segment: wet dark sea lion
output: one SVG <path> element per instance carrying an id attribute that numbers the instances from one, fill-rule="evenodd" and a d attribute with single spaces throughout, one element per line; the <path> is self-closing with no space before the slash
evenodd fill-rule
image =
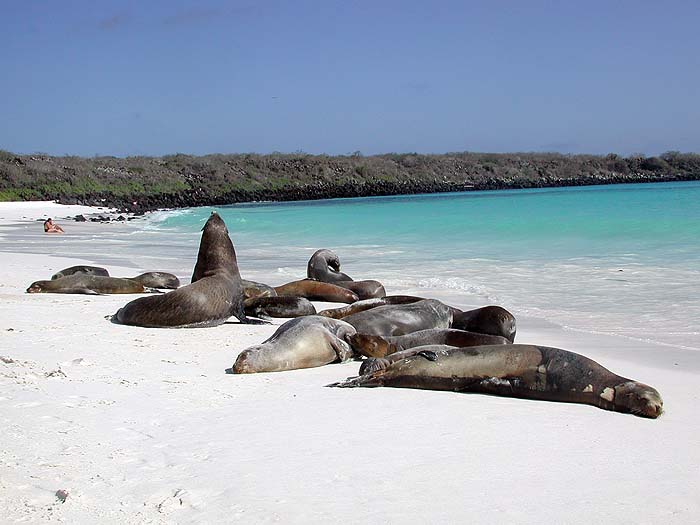
<path id="1" fill-rule="evenodd" d="M 248 280 L 242 279 L 242 282 L 244 297 L 245 300 L 257 297 L 273 297 L 277 296 L 277 294 L 273 287 L 266 284 Z"/>
<path id="2" fill-rule="evenodd" d="M 145 287 L 164 289 L 177 289 L 180 285 L 180 281 L 175 275 L 164 272 L 146 272 L 130 279 L 140 283 Z"/>
<path id="3" fill-rule="evenodd" d="M 432 328 L 449 328 L 452 321 L 452 313 L 451 308 L 437 300 L 427 299 L 409 304 L 379 306 L 370 310 L 360 312 L 343 318 L 343 320 L 354 326 L 357 332 L 373 335 L 388 336 L 397 336 Z"/>
<path id="4" fill-rule="evenodd" d="M 32 283 L 26 291 L 29 293 L 51 293 L 74 294 L 88 294 L 92 295 L 101 294 L 124 294 L 143 293 L 147 291 L 142 284 L 130 279 L 78 273 L 50 280 L 42 280 Z"/>
<path id="5" fill-rule="evenodd" d="M 261 344 L 248 348 L 239 354 L 231 370 L 236 374 L 267 372 L 273 372 L 322 366 L 329 363 L 346 361 L 354 355 L 345 338 L 355 332 L 354 328 L 345 322 L 318 316 L 306 316 L 291 320 L 281 325 L 271 337 Z"/>
<path id="6" fill-rule="evenodd" d="M 338 255 L 332 251 L 327 249 L 319 249 L 311 257 L 307 266 L 307 276 L 308 278 L 324 282 L 333 283 L 337 281 L 352 281 L 353 279 L 346 274 L 340 272 L 340 263 Z"/>
<path id="7" fill-rule="evenodd" d="M 147 327 L 193 327 L 214 326 L 224 323 L 230 316 L 235 316 L 242 322 L 249 322 L 245 315 L 243 305 L 243 291 L 234 248 L 224 222 L 216 212 L 212 213 L 204 227 L 199 249 L 198 257 L 190 284 L 163 295 L 140 298 L 129 303 L 119 310 L 113 318 L 117 323 Z"/>
<path id="8" fill-rule="evenodd" d="M 52 280 L 67 276 L 76 274 L 80 274 L 100 276 L 104 276 L 109 277 L 109 272 L 105 268 L 93 266 L 82 265 L 72 266 L 73 267 L 66 268 L 54 274 L 51 278 Z"/>
<path id="9" fill-rule="evenodd" d="M 373 280 L 363 280 L 361 281 L 337 281 L 332 284 L 334 284 L 352 291 L 357 295 L 360 300 L 363 300 L 373 298 L 381 298 L 386 296 L 386 292 L 384 286 L 379 281 Z"/>
<path id="10" fill-rule="evenodd" d="M 662 412 L 663 402 L 658 392 L 652 387 L 615 374 L 587 357 L 561 349 L 541 346 L 515 344 L 507 345 L 456 348 L 437 346 L 424 348 L 414 356 L 399 360 L 382 369 L 329 386 L 350 387 L 368 387 L 381 386 L 482 393 L 521 398 L 588 404 L 604 409 L 628 413 L 650 418 L 657 418 Z"/>
<path id="11" fill-rule="evenodd" d="M 331 283 L 317 281 L 310 279 L 305 279 L 288 283 L 274 288 L 278 296 L 288 296 L 303 297 L 311 300 L 350 303 L 358 301 L 358 297 L 354 292 Z"/>
<path id="12" fill-rule="evenodd" d="M 357 333 L 348 339 L 355 352 L 368 357 L 384 357 L 408 349 L 421 346 L 438 344 L 461 347 L 506 344 L 510 344 L 509 340 L 503 337 L 483 334 L 454 329 L 426 329 L 399 336 L 391 336 L 383 337 L 361 333 Z"/>
<path id="13" fill-rule="evenodd" d="M 313 304 L 307 298 L 286 296 L 282 297 L 264 297 L 260 296 L 246 299 L 244 303 L 246 315 L 261 318 L 269 317 L 276 318 L 293 318 L 316 314 L 316 310 Z"/>
<path id="14" fill-rule="evenodd" d="M 514 316 L 505 309 L 499 306 L 488 306 L 462 312 L 457 311 L 453 318 L 452 328 L 492 335 L 501 336 L 506 338 L 513 342 L 516 334 L 516 321 Z"/>
<path id="15" fill-rule="evenodd" d="M 389 305 L 408 304 L 414 303 L 426 299 L 422 297 L 397 295 L 395 296 L 386 296 L 382 298 L 376 298 L 361 300 L 355 302 L 347 306 L 324 310 L 319 313 L 319 315 L 330 318 L 341 319 L 350 315 L 364 311 L 381 306 Z"/>

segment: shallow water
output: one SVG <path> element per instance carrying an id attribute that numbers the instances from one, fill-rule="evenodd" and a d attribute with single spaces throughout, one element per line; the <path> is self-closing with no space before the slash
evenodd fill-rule
<path id="1" fill-rule="evenodd" d="M 390 293 L 422 293 L 461 305 L 499 304 L 520 315 L 540 317 L 575 330 L 616 335 L 700 350 L 700 242 L 700 182 L 688 182 L 526 190 L 517 190 L 226 206 L 216 208 L 225 220 L 237 250 L 242 276 L 274 284 L 305 277 L 307 259 L 318 248 L 331 248 L 339 254 L 343 270 L 356 279 L 379 279 Z M 213 207 L 154 213 L 147 219 L 104 237 L 112 247 L 106 250 L 98 235 L 66 242 L 64 255 L 101 257 L 143 268 L 170 270 L 187 277 L 194 266 L 201 228 Z"/>

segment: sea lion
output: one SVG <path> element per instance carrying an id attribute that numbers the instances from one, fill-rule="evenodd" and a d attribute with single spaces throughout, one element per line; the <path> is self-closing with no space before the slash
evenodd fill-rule
<path id="1" fill-rule="evenodd" d="M 109 277 L 109 272 L 105 268 L 93 266 L 82 265 L 72 266 L 73 267 L 66 268 L 54 274 L 51 278 L 53 280 L 63 277 L 76 274 L 82 274 L 100 276 L 104 276 Z"/>
<path id="2" fill-rule="evenodd" d="M 140 283 L 145 287 L 163 289 L 177 289 L 180 285 L 180 281 L 175 275 L 164 272 L 146 272 L 130 279 Z"/>
<path id="3" fill-rule="evenodd" d="M 608 410 L 630 413 L 654 419 L 661 414 L 663 405 L 660 394 L 652 387 L 615 374 L 598 363 L 582 355 L 556 348 L 519 344 L 462 348 L 435 346 L 422 347 L 416 355 L 391 363 L 384 369 L 331 385 L 340 387 L 383 386 L 482 393 L 513 397 L 588 404 Z"/>
<path id="4" fill-rule="evenodd" d="M 360 281 L 337 281 L 332 284 L 354 291 L 360 300 L 370 299 L 371 298 L 381 298 L 386 296 L 386 292 L 384 286 L 379 281 L 373 280 L 364 280 Z"/>
<path id="5" fill-rule="evenodd" d="M 311 257 L 307 266 L 307 277 L 319 281 L 331 283 L 338 281 L 352 281 L 353 279 L 344 273 L 340 272 L 340 263 L 338 255 L 328 249 L 319 249 Z"/>
<path id="6" fill-rule="evenodd" d="M 396 336 L 403 335 L 421 330 L 433 328 L 449 328 L 452 321 L 452 312 L 448 306 L 434 299 L 427 299 L 409 304 L 380 306 L 367 311 L 363 311 L 343 318 L 343 320 L 354 326 L 358 332 L 372 335 L 389 336 Z"/>
<path id="7" fill-rule="evenodd" d="M 358 301 L 358 297 L 354 292 L 331 283 L 323 282 L 310 279 L 305 279 L 288 283 L 274 288 L 278 296 L 290 296 L 303 297 L 311 300 L 350 303 Z"/>
<path id="8" fill-rule="evenodd" d="M 350 315 L 381 306 L 389 305 L 408 304 L 417 302 L 426 299 L 422 297 L 397 295 L 395 296 L 386 296 L 382 298 L 374 298 L 357 301 L 347 306 L 319 311 L 319 315 L 330 318 L 341 319 Z"/>
<path id="9" fill-rule="evenodd" d="M 130 279 L 78 273 L 55 279 L 35 281 L 26 289 L 27 293 L 51 293 L 74 294 L 88 294 L 92 295 L 107 294 L 124 294 L 143 293 L 147 291 L 142 284 Z"/>
<path id="10" fill-rule="evenodd" d="M 426 329 L 400 336 L 384 337 L 366 334 L 358 332 L 347 339 L 355 352 L 368 357 L 384 357 L 408 349 L 420 346 L 440 344 L 456 347 L 461 347 L 506 344 L 510 344 L 509 340 L 503 337 L 483 334 L 454 329 Z"/>
<path id="11" fill-rule="evenodd" d="M 344 362 L 354 355 L 345 338 L 355 333 L 355 329 L 343 321 L 317 316 L 306 316 L 291 320 L 281 325 L 273 335 L 261 344 L 248 348 L 239 354 L 231 370 L 236 374 L 280 371 L 316 367 L 335 362 Z"/>
<path id="12" fill-rule="evenodd" d="M 215 326 L 223 323 L 231 316 L 237 317 L 242 323 L 253 322 L 246 318 L 243 306 L 243 291 L 234 248 L 224 222 L 216 212 L 213 212 L 204 226 L 197 259 L 192 278 L 192 283 L 171 292 L 158 296 L 139 298 L 122 307 L 112 319 L 116 322 L 129 325 L 148 327 L 196 327 Z"/>
<path id="13" fill-rule="evenodd" d="M 267 317 L 280 318 L 293 318 L 316 314 L 316 310 L 313 304 L 309 300 L 302 297 L 293 297 L 289 296 L 279 297 L 263 297 L 259 296 L 244 300 L 244 303 L 246 315 L 261 318 Z"/>
<path id="14" fill-rule="evenodd" d="M 516 334 L 516 321 L 514 316 L 507 310 L 499 306 L 487 306 L 464 312 L 457 311 L 453 319 L 452 328 L 492 335 L 502 336 L 513 342 Z"/>
<path id="15" fill-rule="evenodd" d="M 256 297 L 273 297 L 277 296 L 277 294 L 273 287 L 266 284 L 242 279 L 242 283 L 243 289 L 244 299 L 250 299 Z"/>

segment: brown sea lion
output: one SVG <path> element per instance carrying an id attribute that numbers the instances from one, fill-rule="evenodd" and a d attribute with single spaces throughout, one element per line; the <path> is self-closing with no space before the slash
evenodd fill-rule
<path id="1" fill-rule="evenodd" d="M 379 281 L 373 280 L 364 280 L 360 281 L 337 281 L 332 284 L 351 290 L 357 295 L 360 300 L 363 300 L 373 298 L 381 298 L 386 296 L 386 292 L 384 286 Z"/>
<path id="2" fill-rule="evenodd" d="M 354 292 L 331 283 L 317 281 L 310 279 L 305 279 L 288 283 L 274 288 L 278 296 L 290 296 L 303 297 L 311 300 L 350 303 L 356 302 L 359 298 Z"/>
<path id="3" fill-rule="evenodd" d="M 335 362 L 342 362 L 354 357 L 352 350 L 346 341 L 346 337 L 355 333 L 354 328 L 345 322 L 318 316 L 306 316 L 291 320 L 281 325 L 271 337 L 261 344 L 248 348 L 239 354 L 231 370 L 236 374 L 264 372 L 273 372 L 316 367 Z"/>
<path id="4" fill-rule="evenodd" d="M 482 393 L 523 398 L 588 404 L 608 410 L 630 413 L 649 418 L 656 418 L 661 414 L 663 405 L 661 397 L 655 389 L 649 386 L 615 374 L 598 363 L 582 355 L 560 349 L 533 345 L 514 344 L 463 348 L 444 347 L 440 345 L 423 347 L 416 355 L 391 363 L 385 368 L 329 386 L 348 387 L 368 387 L 381 386 Z"/>
<path id="5" fill-rule="evenodd" d="M 244 296 L 244 299 L 250 299 L 256 297 L 273 297 L 277 296 L 277 294 L 273 287 L 266 284 L 248 280 L 242 279 L 242 283 Z"/>
<path id="6" fill-rule="evenodd" d="M 358 332 L 372 335 L 389 336 L 397 336 L 432 328 L 449 328 L 452 321 L 452 312 L 448 306 L 434 299 L 427 299 L 410 304 L 381 306 L 344 317 L 343 320 L 354 326 Z"/>
<path id="7" fill-rule="evenodd" d="M 27 293 L 50 293 L 73 294 L 88 294 L 92 295 L 107 294 L 124 294 L 143 293 L 147 291 L 142 284 L 130 279 L 84 274 L 78 273 L 55 279 L 35 281 L 26 289 Z"/>
<path id="8" fill-rule="evenodd" d="M 461 312 L 457 311 L 453 318 L 452 328 L 492 335 L 502 336 L 513 342 L 516 334 L 516 321 L 514 316 L 507 310 L 499 306 L 487 306 L 472 310 Z"/>
<path id="9" fill-rule="evenodd" d="M 401 351 L 420 346 L 441 344 L 457 347 L 480 346 L 487 345 L 510 344 L 509 340 L 503 337 L 477 333 L 454 329 L 426 329 L 400 336 L 384 337 L 366 334 L 358 332 L 348 339 L 355 352 L 368 357 L 383 357 Z"/>
<path id="10" fill-rule="evenodd" d="M 158 296 L 139 298 L 129 303 L 119 310 L 113 318 L 115 322 L 131 325 L 149 327 L 195 327 L 214 326 L 224 323 L 230 316 L 235 316 L 242 322 L 254 322 L 247 319 L 244 312 L 242 287 L 236 259 L 235 251 L 224 222 L 216 212 L 212 213 L 204 227 L 199 249 L 198 257 L 192 277 L 192 283 L 171 292 Z"/>
<path id="11" fill-rule="evenodd" d="M 316 310 L 314 306 L 308 299 L 301 297 L 283 296 L 285 297 L 258 297 L 246 299 L 244 303 L 246 315 L 261 318 L 269 317 L 276 318 L 293 318 L 316 314 Z"/>
<path id="12" fill-rule="evenodd" d="M 180 285 L 180 281 L 175 275 L 164 272 L 146 272 L 130 279 L 140 283 L 145 287 L 163 289 L 177 289 Z"/>
<path id="13" fill-rule="evenodd" d="M 375 298 L 357 301 L 347 306 L 324 310 L 319 313 L 319 315 L 330 318 L 341 319 L 350 315 L 371 309 L 376 307 L 388 305 L 409 304 L 424 300 L 426 298 L 411 296 L 396 295 L 394 296 L 386 296 L 382 298 Z"/>
<path id="14" fill-rule="evenodd" d="M 100 276 L 104 276 L 109 277 L 109 272 L 105 268 L 93 266 L 81 265 L 76 265 L 62 270 L 54 274 L 51 278 L 52 280 L 71 275 L 78 274 L 82 274 Z"/>
<path id="15" fill-rule="evenodd" d="M 332 251 L 327 249 L 319 249 L 311 257 L 307 266 L 307 276 L 308 278 L 324 282 L 333 283 L 337 281 L 352 281 L 353 279 L 346 274 L 340 272 L 340 263 L 338 255 Z"/>

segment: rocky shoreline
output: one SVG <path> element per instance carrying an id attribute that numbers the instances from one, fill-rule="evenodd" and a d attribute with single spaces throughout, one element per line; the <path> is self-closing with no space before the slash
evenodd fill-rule
<path id="1" fill-rule="evenodd" d="M 98 157 L 92 158 L 19 155 L 0 151 L 0 200 L 55 200 L 61 203 L 110 207 L 121 213 L 138 214 L 157 209 L 268 201 L 288 201 L 466 191 L 698 180 L 700 176 L 700 155 L 670 152 L 658 157 L 635 156 L 626 159 L 613 154 L 607 156 L 544 154 L 497 154 L 459 153 L 440 155 L 394 154 L 365 157 L 358 155 L 332 157 L 301 154 L 187 156 L 178 154 L 164 157 Z"/>

